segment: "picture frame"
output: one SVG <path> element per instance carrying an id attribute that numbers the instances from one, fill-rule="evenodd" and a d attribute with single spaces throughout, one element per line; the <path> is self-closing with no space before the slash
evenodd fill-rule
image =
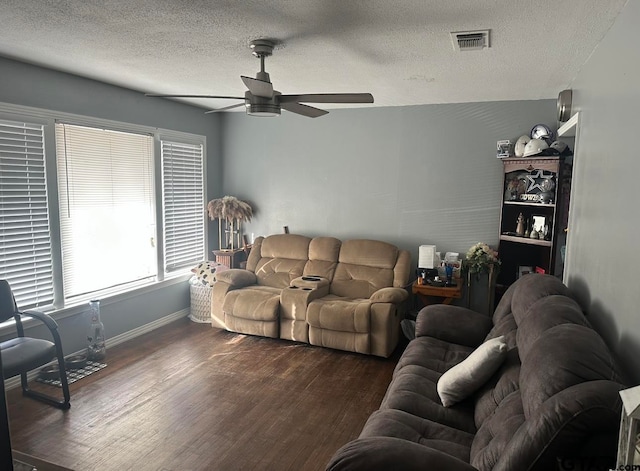
<path id="1" fill-rule="evenodd" d="M 534 273 L 534 270 L 532 266 L 518 266 L 517 279 L 518 277 L 518 279 L 527 274 Z"/>
<path id="2" fill-rule="evenodd" d="M 537 215 L 535 214 L 531 216 L 531 230 L 535 230 L 539 233 L 544 234 L 544 229 L 547 224 L 547 216 L 543 215 Z"/>

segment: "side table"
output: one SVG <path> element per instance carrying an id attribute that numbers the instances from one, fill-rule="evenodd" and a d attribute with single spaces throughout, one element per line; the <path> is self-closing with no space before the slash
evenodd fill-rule
<path id="1" fill-rule="evenodd" d="M 247 253 L 245 249 L 239 248 L 241 249 L 230 249 L 214 250 L 213 252 L 215 256 L 215 261 L 230 268 L 243 268 L 241 263 L 246 262 L 247 257 Z"/>
<path id="2" fill-rule="evenodd" d="M 412 286 L 412 293 L 416 294 L 425 306 L 438 303 L 445 304 L 451 304 L 452 300 L 462 298 L 462 279 L 458 278 L 456 281 L 456 286 L 452 286 L 448 287 L 444 286 L 440 287 L 427 284 L 425 285 L 419 285 L 416 280 Z"/>

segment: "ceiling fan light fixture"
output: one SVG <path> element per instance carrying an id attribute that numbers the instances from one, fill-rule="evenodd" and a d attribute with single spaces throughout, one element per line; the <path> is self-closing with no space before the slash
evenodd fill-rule
<path id="1" fill-rule="evenodd" d="M 246 112 L 248 115 L 260 117 L 271 117 L 280 116 L 281 112 L 281 109 L 279 105 L 272 104 L 258 103 L 246 103 Z"/>

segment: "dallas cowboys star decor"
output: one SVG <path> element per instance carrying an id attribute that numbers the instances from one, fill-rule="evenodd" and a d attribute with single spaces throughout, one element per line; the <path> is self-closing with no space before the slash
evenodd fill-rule
<path id="1" fill-rule="evenodd" d="M 512 172 L 513 175 L 509 174 L 505 180 L 505 201 L 514 200 L 531 203 L 538 203 L 549 204 L 554 203 L 554 191 L 556 184 L 556 173 L 540 169 L 534 169 L 528 172 Z"/>

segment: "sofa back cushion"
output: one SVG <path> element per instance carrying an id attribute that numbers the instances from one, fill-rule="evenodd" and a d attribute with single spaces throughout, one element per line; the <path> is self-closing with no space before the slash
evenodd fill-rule
<path id="1" fill-rule="evenodd" d="M 248 269 L 253 268 L 253 263 L 255 263 L 254 271 L 259 285 L 282 289 L 288 286 L 292 280 L 302 275 L 305 265 L 308 261 L 309 247 L 311 239 L 305 236 L 294 234 L 276 234 L 265 238 L 252 248 L 250 259 L 247 265 Z"/>
<path id="2" fill-rule="evenodd" d="M 380 241 L 357 239 L 342 242 L 339 256 L 339 260 L 333 279 L 330 292 L 338 296 L 353 298 L 368 298 L 376 291 L 381 288 L 394 286 L 394 269 L 398 260 L 399 250 L 393 245 Z"/>
<path id="3" fill-rule="evenodd" d="M 515 288 L 511 302 L 511 310 L 516 318 L 516 322 L 519 322 L 518 316 L 523 316 L 532 305 L 538 300 L 551 295 L 560 295 L 572 297 L 570 290 L 563 284 L 561 280 L 551 275 L 543 274 L 530 274 L 522 277 L 514 284 Z"/>
<path id="4" fill-rule="evenodd" d="M 309 276 L 313 275 L 322 277 L 327 279 L 331 282 L 334 276 L 342 242 L 338 239 L 331 237 L 315 237 L 310 241 L 308 260 L 304 268 L 304 275 Z"/>
<path id="5" fill-rule="evenodd" d="M 568 388 L 581 383 L 600 380 L 620 381 L 612 356 L 601 337 L 592 329 L 583 325 L 571 324 L 560 324 L 546 330 L 524 354 L 520 374 L 520 388 L 522 395 L 525 417 L 532 417 L 540 406 L 551 397 Z"/>
<path id="6" fill-rule="evenodd" d="M 578 304 L 572 299 L 565 296 L 557 295 L 551 295 L 540 299 L 531 305 L 529 309 L 524 313 L 520 313 L 514 316 L 518 323 L 517 336 L 517 343 L 521 360 L 525 361 L 528 352 L 539 337 L 546 335 L 546 331 L 557 325 L 566 324 L 571 324 L 589 326 L 589 324 L 582 312 Z"/>

